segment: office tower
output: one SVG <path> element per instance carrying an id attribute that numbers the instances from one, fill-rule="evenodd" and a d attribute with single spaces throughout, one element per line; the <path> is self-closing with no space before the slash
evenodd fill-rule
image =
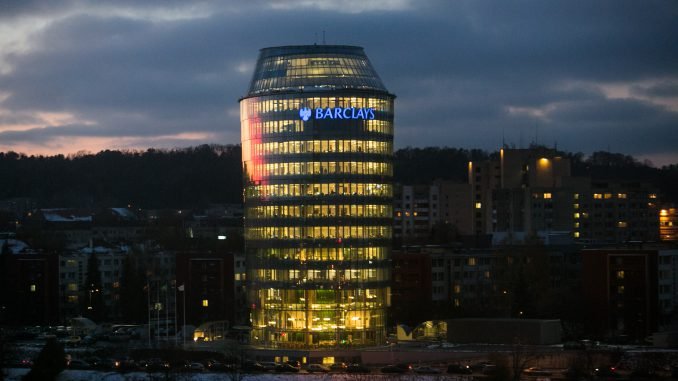
<path id="1" fill-rule="evenodd" d="M 389 300 L 389 262 L 392 230 L 393 120 L 393 95 L 386 90 L 362 48 L 350 46 L 313 45 L 273 47 L 261 50 L 249 91 L 240 101 L 245 197 L 245 242 L 253 344 L 294 348 L 331 347 L 343 345 L 371 345 L 383 343 L 385 339 L 385 313 Z"/>

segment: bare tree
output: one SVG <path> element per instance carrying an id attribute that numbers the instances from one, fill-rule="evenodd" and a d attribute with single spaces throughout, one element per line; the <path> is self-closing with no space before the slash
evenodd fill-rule
<path id="1" fill-rule="evenodd" d="M 536 361 L 541 355 L 534 350 L 527 346 L 521 344 L 518 342 L 513 345 L 510 360 L 511 358 L 512 380 L 515 381 L 520 381 L 523 371 L 535 363 Z"/>

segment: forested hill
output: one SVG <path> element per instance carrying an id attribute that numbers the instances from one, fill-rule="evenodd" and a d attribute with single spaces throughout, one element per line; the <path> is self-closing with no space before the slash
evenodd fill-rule
<path id="1" fill-rule="evenodd" d="M 21 155 L 13 152 L 0 153 L 0 201 L 18 197 L 34 198 L 40 207 L 88 207 L 133 205 L 142 208 L 182 208 L 201 207 L 213 203 L 238 203 L 242 201 L 241 146 L 203 145 L 184 149 L 133 151 L 103 151 L 96 154 L 59 155 L 46 157 Z M 471 150 L 443 147 L 402 148 L 395 153 L 395 181 L 407 184 L 425 184 L 437 179 L 448 179 L 462 182 L 466 181 L 469 160 L 485 160 L 497 154 L 478 150 Z M 597 152 L 588 157 L 581 154 L 561 153 L 572 160 L 573 175 L 591 174 L 600 179 L 649 182 L 658 186 L 665 199 L 678 203 L 678 164 L 657 169 L 626 155 L 603 152 Z"/>
<path id="2" fill-rule="evenodd" d="M 41 207 L 88 207 L 133 205 L 142 208 L 184 208 L 201 206 L 213 203 L 240 203 L 242 198 L 241 146 L 203 146 L 172 150 L 120 151 L 103 151 L 96 154 L 80 154 L 72 156 L 28 157 L 14 153 L 0 153 L 0 200 L 16 197 L 26 197 L 35 198 Z"/>

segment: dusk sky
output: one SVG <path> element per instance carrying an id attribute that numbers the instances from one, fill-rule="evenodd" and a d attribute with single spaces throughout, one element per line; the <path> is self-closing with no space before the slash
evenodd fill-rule
<path id="1" fill-rule="evenodd" d="M 116 149 L 176 148 L 208 143 L 233 144 L 240 143 L 239 98 L 246 93 L 260 47 L 321 43 L 324 30 L 327 44 L 362 45 L 387 88 L 396 95 L 395 146 L 443 146 L 497 150 L 503 142 L 525 147 L 532 141 L 576 152 L 610 150 L 648 159 L 658 165 L 678 162 L 678 1 L 655 1 L 498 1 L 351 0 L 229 1 L 75 1 L 12 0 L 0 2 L 0 151 L 49 154 Z"/>

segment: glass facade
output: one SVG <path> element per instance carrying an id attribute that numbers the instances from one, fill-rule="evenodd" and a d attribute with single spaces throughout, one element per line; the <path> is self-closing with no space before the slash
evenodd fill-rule
<path id="1" fill-rule="evenodd" d="M 314 45 L 268 48 L 261 51 L 248 94 L 240 101 L 245 194 L 245 235 L 253 344 L 301 349 L 325 347 L 375 345 L 385 342 L 386 310 L 389 303 L 390 255 L 393 185 L 393 96 L 387 91 L 361 48 L 348 46 Z"/>

